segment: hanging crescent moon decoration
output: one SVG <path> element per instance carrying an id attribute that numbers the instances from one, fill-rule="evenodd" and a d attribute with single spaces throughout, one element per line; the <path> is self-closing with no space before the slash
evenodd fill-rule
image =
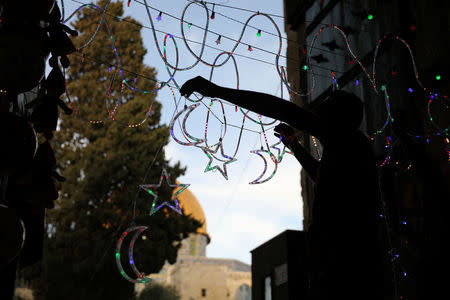
<path id="1" fill-rule="evenodd" d="M 190 146 L 199 144 L 205 141 L 203 140 L 205 139 L 199 139 L 195 138 L 188 134 L 187 133 L 188 137 L 194 140 L 194 142 L 183 142 L 176 138 L 174 132 L 174 128 L 175 122 L 178 118 L 182 114 L 186 111 L 188 111 L 185 116 L 183 122 L 183 131 L 185 131 L 185 124 L 187 119 L 192 111 L 200 105 L 200 103 L 196 103 L 190 106 L 187 106 L 181 111 L 177 113 L 171 121 L 169 127 L 172 138 L 179 144 L 186 146 Z"/>
<path id="2" fill-rule="evenodd" d="M 277 159 L 274 154 L 267 150 L 262 149 L 258 150 L 253 150 L 249 152 L 256 154 L 261 157 L 264 161 L 264 169 L 261 175 L 259 176 L 254 180 L 248 183 L 251 184 L 260 184 L 264 183 L 273 178 L 276 172 L 278 167 L 278 163 Z M 269 154 L 271 159 L 274 163 L 274 169 L 271 175 L 268 177 L 262 180 L 261 179 L 265 174 L 267 170 L 267 161 L 265 157 L 260 152 L 264 152 Z"/>
<path id="3" fill-rule="evenodd" d="M 194 107 L 187 112 L 189 113 L 186 113 L 185 117 L 183 120 L 182 124 L 182 128 L 184 135 L 188 137 L 190 139 L 195 141 L 195 143 L 191 145 L 196 145 L 202 143 L 206 140 L 204 139 L 199 139 L 194 137 L 187 132 L 186 127 L 186 123 L 187 119 L 192 111 L 198 106 L 200 105 L 200 103 L 196 103 Z M 172 133 L 172 130 L 171 131 Z"/>
<path id="4" fill-rule="evenodd" d="M 115 256 L 117 266 L 122 277 L 130 282 L 135 283 L 146 283 L 152 280 L 147 277 L 136 268 L 134 261 L 134 256 L 133 252 L 134 248 L 134 244 L 139 235 L 149 227 L 145 226 L 134 226 L 128 228 L 123 232 L 116 245 L 116 249 Z M 126 236 L 130 233 L 136 231 L 130 243 L 128 253 L 129 264 L 137 277 L 138 278 L 134 279 L 127 275 L 124 270 L 120 258 L 120 254 L 123 241 Z"/>

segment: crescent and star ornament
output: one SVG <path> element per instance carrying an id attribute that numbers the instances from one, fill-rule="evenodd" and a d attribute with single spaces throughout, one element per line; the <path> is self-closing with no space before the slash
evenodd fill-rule
<path id="1" fill-rule="evenodd" d="M 267 150 L 261 149 L 259 150 L 253 150 L 249 152 L 252 153 L 256 154 L 262 158 L 264 162 L 264 169 L 261 175 L 259 176 L 254 180 L 248 183 L 251 184 L 261 184 L 268 181 L 268 180 L 272 179 L 277 171 L 278 165 L 278 161 L 274 154 Z M 265 157 L 261 154 L 261 152 L 269 154 L 271 159 L 274 163 L 274 169 L 271 175 L 268 177 L 262 180 L 261 179 L 265 174 L 267 170 L 267 161 Z"/>
<path id="2" fill-rule="evenodd" d="M 202 150 L 209 159 L 208 165 L 206 167 L 204 173 L 208 172 L 212 170 L 219 170 L 219 171 L 223 176 L 226 180 L 228 180 L 228 176 L 227 172 L 226 165 L 235 161 L 236 161 L 236 158 L 228 156 L 229 155 L 224 154 L 224 153 L 222 141 L 220 138 L 219 142 L 214 150 L 204 147 L 201 148 Z M 223 165 L 221 169 L 219 165 L 211 166 L 214 159 L 214 156 L 218 151 L 220 147 L 221 154 L 225 159 L 226 160 L 217 159 L 222 162 L 223 162 Z"/>
<path id="3" fill-rule="evenodd" d="M 159 183 L 157 184 L 145 184 L 138 186 L 154 197 L 152 205 L 150 212 L 150 216 L 157 212 L 163 205 L 167 206 L 176 212 L 182 215 L 182 211 L 177 199 L 178 194 L 179 194 L 191 185 L 189 184 L 171 184 L 170 180 L 170 176 L 167 171 L 165 167 L 163 167 Z M 170 203 L 166 201 L 162 202 L 164 203 L 157 204 L 158 200 L 158 195 L 154 193 L 153 188 L 160 188 L 164 177 L 168 185 L 172 188 L 180 188 L 173 196 L 173 204 Z"/>
<path id="4" fill-rule="evenodd" d="M 185 106 L 184 109 L 177 113 L 171 121 L 169 126 L 170 130 L 170 133 L 173 139 L 179 144 L 186 146 L 190 146 L 199 144 L 205 141 L 204 139 L 199 139 L 194 137 L 187 133 L 186 128 L 186 121 L 189 116 L 195 108 L 197 108 L 200 104 L 201 103 L 196 103 L 190 106 Z M 191 139 L 195 141 L 194 142 L 188 141 L 190 142 L 183 142 L 175 137 L 174 130 L 175 121 L 186 111 L 188 111 L 185 116 L 183 120 L 182 127 L 184 134 Z"/>
<path id="5" fill-rule="evenodd" d="M 133 252 L 134 248 L 134 244 L 139 235 L 149 227 L 145 226 L 134 226 L 128 228 L 123 232 L 116 245 L 115 258 L 117 266 L 122 277 L 130 282 L 135 283 L 146 283 L 152 280 L 151 279 L 139 271 L 136 267 L 134 261 L 134 256 Z M 123 269 L 120 257 L 121 249 L 123 241 L 128 234 L 135 231 L 136 231 L 129 245 L 128 252 L 128 261 L 132 269 L 137 277 L 136 279 L 130 277 Z"/>

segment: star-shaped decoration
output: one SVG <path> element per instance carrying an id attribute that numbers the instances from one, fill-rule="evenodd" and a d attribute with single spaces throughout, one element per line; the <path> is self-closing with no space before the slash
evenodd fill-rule
<path id="1" fill-rule="evenodd" d="M 208 156 L 209 160 L 208 164 L 206 167 L 204 172 L 207 172 L 213 170 L 219 170 L 226 180 L 228 180 L 228 176 L 227 172 L 226 165 L 232 162 L 236 161 L 236 159 L 227 155 L 224 154 L 223 145 L 221 139 L 214 150 L 212 150 L 207 147 L 203 147 L 201 148 L 204 153 Z M 218 165 L 212 166 L 211 165 L 212 163 L 214 158 L 215 158 L 220 161 L 223 162 L 223 166 L 221 169 Z M 221 155 L 226 159 L 224 160 L 217 158 L 212 154 L 214 154 L 218 152 L 218 151 L 220 147 Z"/>
<path id="2" fill-rule="evenodd" d="M 163 205 L 167 206 L 173 210 L 181 215 L 182 211 L 176 196 L 190 186 L 190 184 L 171 184 L 170 180 L 170 176 L 167 171 L 165 167 L 163 167 L 159 183 L 157 184 L 145 184 L 138 186 L 144 190 L 148 193 L 153 196 L 153 202 L 152 206 L 150 210 L 150 216 L 157 212 Z M 157 204 L 158 200 L 158 195 L 154 193 L 152 189 L 161 187 L 162 182 L 165 177 L 168 186 L 172 188 L 180 188 L 173 196 L 173 201 L 175 205 L 170 204 L 169 202 L 165 201 L 163 203 Z"/>
<path id="3" fill-rule="evenodd" d="M 291 154 L 291 153 L 284 144 L 283 144 L 282 148 L 277 146 L 282 143 L 281 137 L 280 140 L 276 143 L 270 146 L 271 149 L 276 149 L 278 153 L 277 154 L 276 158 L 277 158 L 278 163 L 282 163 L 281 162 L 285 154 L 287 153 Z"/>

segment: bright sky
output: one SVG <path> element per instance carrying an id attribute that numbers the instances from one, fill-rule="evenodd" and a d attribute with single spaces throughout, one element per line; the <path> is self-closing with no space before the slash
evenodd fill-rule
<path id="1" fill-rule="evenodd" d="M 249 152 L 265 145 L 263 135 L 256 133 L 261 131 L 261 126 L 246 120 L 243 136 L 236 157 L 237 161 L 227 165 L 229 181 L 217 171 L 204 172 L 209 160 L 199 148 L 180 145 L 172 139 L 166 149 L 168 158 L 173 162 L 180 161 L 187 169 L 186 174 L 178 179 L 182 182 L 191 184 L 190 189 L 200 201 L 207 219 L 207 229 L 211 237 L 211 242 L 207 248 L 207 256 L 211 257 L 236 259 L 251 264 L 251 250 L 287 229 L 302 230 L 302 206 L 300 186 L 300 166 L 293 156 L 286 154 L 275 176 L 266 183 L 253 185 L 248 184 L 262 173 L 265 162 L 257 155 Z M 239 84 L 241 89 L 253 90 L 281 96 L 280 81 L 274 64 L 276 56 L 254 49 L 248 52 L 248 44 L 274 52 L 278 52 L 279 38 L 262 32 L 261 38 L 256 36 L 257 29 L 247 28 L 235 53 L 267 62 L 256 61 L 243 57 L 235 56 L 239 72 Z M 215 20 L 209 20 L 209 29 L 222 35 L 221 44 L 216 44 L 217 34 L 207 33 L 206 45 L 227 51 L 231 50 L 235 43 L 225 38 L 239 39 L 244 26 L 219 14 L 219 13 L 245 23 L 253 13 L 216 6 Z M 183 0 L 154 0 L 147 3 L 158 10 L 149 9 L 157 30 L 171 34 L 175 37 L 181 36 L 180 22 L 164 13 L 180 18 L 185 7 L 190 2 Z M 283 16 L 283 0 L 223 0 L 216 3 Z M 145 28 L 141 32 L 148 52 L 144 62 L 158 70 L 157 80 L 166 81 L 169 77 L 164 64 L 157 51 L 151 29 Z M 191 114 L 187 122 L 187 131 L 195 137 L 204 138 L 204 133 L 207 108 L 202 105 Z M 236 88 L 236 73 L 231 59 L 225 65 L 214 70 L 213 81 L 217 84 Z M 168 88 L 165 88 L 158 93 L 157 99 L 163 104 L 162 122 L 169 124 L 175 110 L 174 100 Z M 174 77 L 180 86 L 187 80 L 198 75 L 208 78 L 212 68 L 200 63 L 188 70 L 177 72 Z M 133 17 L 146 26 L 151 27 L 144 5 L 134 1 L 127 8 L 125 0 L 125 14 Z M 194 3 L 186 12 L 185 21 L 202 27 L 206 24 L 205 10 Z M 239 135 L 239 130 L 229 126 L 224 141 L 224 152 L 228 155 L 234 155 Z M 179 52 L 179 67 L 191 66 L 195 59 L 180 39 L 176 38 Z M 222 129 L 219 121 L 211 115 L 208 126 L 208 138 L 209 144 L 217 143 Z M 276 30 L 271 22 L 263 16 L 257 16 L 248 23 L 257 28 L 276 34 Z M 228 124 L 241 126 L 243 114 L 234 110 L 234 106 L 225 104 L 225 111 Z M 185 38 L 195 41 L 202 41 L 204 32 L 193 25 L 190 30 L 185 23 Z M 220 51 L 205 47 L 203 58 L 211 64 Z M 167 56 L 170 63 L 175 64 L 175 53 L 173 44 L 168 38 L 167 49 Z M 80 5 L 72 0 L 66 0 L 66 16 Z M 285 36 L 283 18 L 273 17 L 284 38 Z M 267 130 L 269 146 L 277 142 L 272 130 Z M 216 102 L 211 110 L 221 119 L 222 111 Z M 268 157 L 267 176 L 273 171 L 273 163 Z M 164 33 L 157 33 L 157 37 L 162 50 Z M 201 49 L 199 45 L 191 43 L 194 53 L 200 53 Z M 282 56 L 286 53 L 286 40 L 283 40 Z M 155 21 L 160 11 L 164 12 L 161 21 Z M 178 124 L 175 128 L 175 134 L 180 135 L 180 129 Z M 178 109 L 182 109 L 185 103 L 183 98 Z M 285 61 L 282 57 L 279 64 L 286 66 Z M 147 179 L 148 183 L 156 182 L 156 179 Z M 284 99 L 288 94 L 284 88 Z M 180 95 L 176 90 L 176 101 Z M 253 118 L 257 119 L 257 114 L 251 114 Z M 266 126 L 266 130 L 274 126 Z M 264 117 L 265 122 L 271 121 Z M 220 162 L 213 161 L 221 166 Z"/>

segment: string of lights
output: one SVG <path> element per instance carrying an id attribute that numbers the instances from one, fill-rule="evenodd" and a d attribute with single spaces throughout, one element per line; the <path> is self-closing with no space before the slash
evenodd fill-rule
<path id="1" fill-rule="evenodd" d="M 273 36 L 278 36 L 271 32 L 265 31 L 257 28 L 247 23 L 247 24 L 240 21 L 219 13 L 215 12 L 216 13 L 248 27 L 258 30 L 257 37 L 261 36 L 261 31 L 269 34 Z M 235 42 L 238 42 L 238 40 L 229 37 L 223 34 L 218 33 L 192 23 L 187 23 L 191 26 L 194 26 L 219 36 L 218 41 L 223 37 Z M 314 46 L 312 44 L 305 47 L 313 49 L 343 57 L 348 58 L 348 55 L 338 53 Z M 332 72 L 339 73 L 343 73 L 345 72 L 333 69 L 310 63 L 310 66 L 315 68 L 322 69 Z M 162 11 L 152 6 L 146 5 L 150 8 L 154 10 L 169 16 L 179 21 L 183 21 L 181 19 L 173 15 Z M 234 55 L 246 58 L 256 60 L 260 62 L 268 64 L 273 65 L 273 63 L 268 62 L 257 59 L 240 54 L 234 52 Z M 271 51 L 254 46 L 249 46 L 249 49 L 255 50 L 254 49 L 271 54 L 278 55 Z M 298 63 L 301 63 L 296 59 L 292 58 L 281 55 L 279 56 Z M 298 42 L 286 38 L 281 35 L 281 38 L 292 43 L 298 44 Z M 225 51 L 214 47 L 206 45 L 206 47 L 214 49 L 218 51 Z M 138 0 L 134 1 L 140 4 L 146 6 L 145 3 Z M 300 67 L 295 70 L 304 70 L 305 66 Z M 193 2 L 200 6 L 197 0 Z M 352 60 L 349 60 L 350 64 L 354 64 Z M 325 24 L 319 23 L 319 25 L 328 25 L 330 24 Z M 257 11 L 251 11 L 255 13 L 260 13 Z M 194 43 L 201 44 L 200 42 L 196 42 Z M 205 0 L 201 2 L 206 3 Z M 205 6 L 206 9 L 211 10 Z M 306 51 L 303 52 L 306 54 Z"/>
<path id="2" fill-rule="evenodd" d="M 306 49 L 311 48 L 323 52 L 343 57 L 348 58 L 348 55 L 325 49 L 310 45 L 304 45 L 303 53 L 305 56 L 307 52 Z M 260 29 L 251 25 L 246 25 L 249 27 L 254 29 L 258 31 L 257 36 L 261 36 L 261 32 L 263 32 L 273 36 L 277 36 L 274 33 Z M 220 15 L 227 19 L 231 20 L 245 26 L 243 22 L 226 15 L 216 11 L 215 10 L 215 14 Z M 286 38 L 287 37 L 282 37 L 283 40 L 285 40 L 291 44 L 295 44 L 301 46 L 298 41 Z M 245 9 L 241 9 L 237 7 L 224 6 L 226 7 L 254 13 L 258 13 L 260 11 L 254 11 Z M 208 3 L 214 5 L 216 4 L 212 2 L 192 0 L 199 5 L 198 1 L 199 2 Z M 373 19 L 373 16 L 371 14 L 367 14 L 369 20 Z M 330 25 L 323 23 L 317 23 L 317 25 Z M 349 60 L 349 64 L 353 64 L 353 60 Z M 316 65 L 314 67 L 321 68 L 325 68 L 320 66 Z M 310 23 L 314 21 L 305 21 L 303 22 Z M 134 1 L 143 4 L 139 0 Z M 288 59 L 291 60 L 297 61 L 297 60 L 290 58 Z M 326 68 L 330 71 L 335 71 L 330 69 Z M 266 15 L 273 16 L 272 14 L 268 14 Z M 358 31 L 363 32 L 360 28 Z M 385 66 L 387 64 L 381 64 Z M 223 5 L 218 5 L 221 6 Z M 343 72 L 338 72 L 341 73 Z"/>
<path id="3" fill-rule="evenodd" d="M 155 37 L 155 43 L 160 54 L 169 71 L 169 67 L 175 70 L 184 70 L 192 68 L 197 63 L 200 61 L 214 68 L 223 65 L 226 61 L 220 65 L 208 63 L 202 60 L 201 55 L 197 56 L 190 48 L 187 44 L 183 32 L 182 33 L 182 38 L 192 55 L 197 58 L 197 62 L 190 66 L 185 68 L 178 68 L 178 66 L 173 66 L 168 63 L 165 50 L 165 43 L 168 35 L 173 39 L 176 49 L 178 49 L 176 43 L 172 35 L 166 34 L 164 41 L 164 55 L 161 51 L 155 35 L 154 25 L 147 5 L 145 5 L 149 19 L 152 25 L 151 28 Z M 316 34 L 310 49 L 310 53 L 315 42 L 320 33 L 326 28 L 330 28 L 332 27 L 340 32 L 346 41 L 349 52 L 362 68 L 372 85 L 376 94 L 378 93 L 374 75 L 371 77 L 367 72 L 365 68 L 353 53 L 351 49 L 346 35 L 340 28 L 334 25 L 329 25 L 324 27 Z M 389 98 L 387 94 L 386 88 L 383 84 L 387 111 L 387 120 L 383 126 L 382 129 L 377 131 L 379 135 L 387 125 L 394 120 L 390 117 L 389 102 Z M 276 55 L 276 66 L 282 80 L 290 91 L 299 94 L 299 92 L 291 90 L 286 78 L 283 77 L 278 65 L 278 60 L 280 56 L 280 50 Z M 191 3 L 187 5 L 183 12 L 183 16 L 179 19 L 182 25 L 184 20 L 184 14 Z M 270 19 L 279 33 L 278 28 L 271 18 L 268 16 L 265 16 Z M 170 80 L 174 81 L 176 87 L 179 88 L 179 87 L 172 75 Z M 231 53 L 228 53 L 228 59 L 233 57 Z M 118 52 L 114 45 L 114 49 L 118 58 Z M 205 37 L 202 46 L 202 50 L 205 46 Z M 239 43 L 238 42 L 232 51 L 233 53 L 234 51 Z M 209 20 L 209 12 L 207 9 L 207 17 Z M 314 73 L 312 73 L 313 77 L 313 85 L 314 87 Z M 250 17 L 246 24 L 247 24 L 251 18 L 259 14 Z M 207 27 L 204 34 L 206 38 Z M 110 33 L 112 42 L 114 43 L 111 33 Z M 376 56 L 373 63 L 375 67 Z M 241 33 L 241 37 L 245 29 L 245 27 Z M 307 94 L 313 91 L 313 87 Z M 308 62 L 311 66 L 310 58 Z M 235 41 L 239 42 L 241 38 Z M 280 48 L 281 50 L 281 40 L 280 42 Z M 145 0 L 144 4 L 148 3 Z M 168 75 L 171 75 L 170 70 Z M 334 71 L 332 76 L 334 78 Z M 103 21 L 104 17 L 100 20 Z M 177 58 L 178 56 L 178 50 L 177 51 Z M 224 53 L 223 51 L 219 56 Z M 413 57 L 410 58 L 414 61 Z M 183 30 L 183 26 L 180 28 Z M 336 87 L 338 86 L 336 81 Z M 103 12 L 104 15 L 105 10 Z"/>
<path id="4" fill-rule="evenodd" d="M 328 68 L 323 68 L 326 69 Z M 329 68 L 328 70 L 330 70 Z M 348 41 L 347 40 L 347 42 L 348 42 Z M 319 67 L 320 67 L 320 66 L 319 65 Z"/>
<path id="5" fill-rule="evenodd" d="M 156 82 L 158 82 L 156 79 L 147 77 L 147 76 L 140 74 L 139 74 L 128 69 L 122 68 L 122 70 L 132 74 L 136 77 L 142 77 L 149 80 Z M 100 63 L 101 64 L 107 65 L 109 63 L 108 62 L 100 60 L 96 58 L 89 57 L 90 59 Z M 75 55 L 83 56 L 82 57 L 83 61 L 84 60 L 87 58 L 86 54 L 81 54 L 75 53 Z M 109 64 L 110 68 L 113 66 L 117 68 L 118 67 L 120 67 L 116 64 Z M 98 123 L 103 121 L 97 121 L 93 123 Z M 86 7 L 92 8 L 92 6 L 88 6 Z M 230 124 L 232 126 L 237 127 L 237 126 Z M 129 22 L 134 24 L 136 24 L 133 22 Z M 253 130 L 249 130 L 254 132 L 256 132 Z M 322 76 L 325 77 L 330 77 L 328 76 Z M 118 16 L 117 19 L 119 19 Z M 85 5 L 87 4 L 82 4 Z M 217 49 L 220 50 L 222 49 Z M 249 129 L 244 129 L 247 130 Z M 71 0 L 73 1 L 75 0 Z"/>
<path id="6" fill-rule="evenodd" d="M 316 66 L 316 67 L 326 69 L 330 71 L 337 72 L 339 71 L 336 71 L 326 68 L 320 66 Z M 157 9 L 152 7 L 151 7 L 153 9 Z M 220 49 L 215 49 L 218 50 Z M 71 0 L 73 1 L 75 0 Z M 174 18 L 176 18 L 175 16 Z"/>
<path id="7" fill-rule="evenodd" d="M 120 17 L 110 14 L 107 11 L 105 14 L 113 18 L 118 21 L 122 21 L 127 22 L 146 29 L 154 30 L 159 33 L 166 34 L 178 39 L 187 41 L 195 44 L 202 45 L 203 43 L 173 34 L 144 25 L 136 23 L 127 19 L 124 17 Z M 197 25 L 194 23 L 187 22 L 189 26 L 193 26 L 229 40 L 237 43 L 237 40 L 226 35 L 205 28 Z M 150 5 L 148 5 L 148 8 L 161 13 L 179 21 L 181 21 L 180 18 Z M 251 57 L 237 53 L 234 53 L 234 55 L 248 59 L 260 62 L 271 65 L 274 64 L 257 58 Z M 276 53 L 266 49 L 252 45 L 251 47 L 251 51 L 255 50 L 259 50 L 268 54 L 276 55 Z M 317 47 L 312 48 L 325 52 L 337 55 L 337 56 L 348 57 L 345 55 L 341 54 Z M 88 6 L 89 4 L 76 0 L 71 0 L 71 1 L 79 4 L 84 5 L 92 9 L 97 9 L 92 6 Z M 206 44 L 205 43 L 205 47 L 219 51 L 225 51 L 225 50 Z M 296 62 L 301 63 L 298 60 L 293 58 L 282 55 L 280 57 Z M 316 67 L 325 69 L 332 70 L 315 64 L 311 64 Z M 146 4 L 138 0 L 134 1 L 144 6 Z M 271 33 L 269 34 L 276 36 L 275 34 Z M 248 27 L 252 27 L 250 24 Z"/>
<path id="8" fill-rule="evenodd" d="M 219 51 L 224 51 L 224 50 L 204 43 L 188 39 L 185 37 L 176 36 L 160 30 L 133 22 L 125 18 L 118 17 L 103 11 L 106 14 L 114 18 L 115 20 L 128 22 L 137 26 L 148 29 L 174 37 L 183 40 L 188 41 L 195 44 L 204 45 L 205 47 Z M 156 11 L 160 11 L 160 15 L 163 13 L 181 22 L 181 19 L 173 15 L 166 12 L 161 11 L 154 7 L 146 4 L 137 0 L 134 1 L 138 3 L 152 9 Z M 243 55 L 239 53 L 233 53 L 234 55 L 258 62 L 264 63 L 270 65 L 274 64 L 260 59 Z M 315 64 L 310 63 L 310 66 L 314 66 L 316 68 L 338 73 L 345 73 L 338 70 L 332 69 Z M 262 51 L 271 54 L 277 54 L 273 52 L 259 47 L 249 45 L 249 50 L 253 51 L 254 49 Z M 348 57 L 345 55 L 343 55 L 310 45 L 309 48 L 318 50 L 334 54 L 339 56 Z M 187 24 L 193 25 L 201 29 L 215 34 L 219 34 L 219 38 L 222 36 L 221 34 L 211 31 L 206 28 L 190 23 Z M 88 4 L 75 0 L 70 0 L 88 7 L 92 9 L 96 9 L 93 5 Z M 296 62 L 300 62 L 298 60 L 281 55 L 279 56 Z M 305 70 L 305 65 L 301 68 L 297 68 L 296 70 Z M 236 42 L 236 40 L 223 35 L 226 38 Z M 268 32 L 272 35 L 276 36 L 275 34 Z M 287 38 L 281 37 L 282 38 L 289 41 Z M 296 41 L 290 41 L 296 43 Z M 248 24 L 247 26 L 252 27 Z M 352 64 L 352 61 L 349 62 Z M 97 10 L 99 10 L 98 6 Z"/>
<path id="9" fill-rule="evenodd" d="M 106 12 L 105 14 L 112 17 L 117 21 L 122 21 L 127 22 L 139 27 L 149 29 L 176 38 L 180 40 L 184 40 L 196 44 L 201 45 L 204 43 L 192 40 L 168 33 L 164 31 L 130 21 L 130 20 L 113 15 Z M 233 53 L 234 55 L 273 66 L 275 64 L 258 58 L 248 56 L 238 53 Z M 332 72 L 344 74 L 344 71 L 329 68 L 315 64 L 310 63 L 310 66 Z M 226 52 L 225 50 L 212 46 L 205 44 L 205 47 L 218 51 Z M 276 53 L 257 47 L 253 46 L 251 50 L 255 49 L 260 50 L 264 52 L 272 54 L 276 54 Z M 93 7 L 88 4 L 84 3 L 77 0 L 70 0 L 72 1 L 86 6 L 92 9 L 96 9 Z M 181 19 L 166 12 L 162 12 L 175 19 L 179 20 Z M 298 60 L 290 58 L 281 55 L 279 56 L 296 62 L 300 62 Z M 306 66 L 302 66 L 301 68 L 294 68 L 298 71 L 307 70 Z M 320 76 L 330 78 L 330 76 L 328 75 L 315 74 L 316 76 Z M 327 50 L 315 47 L 310 47 L 313 49 L 317 49 L 323 51 L 327 51 Z M 156 8 L 151 6 L 147 6 L 156 11 L 160 11 Z M 136 2 L 145 5 L 144 3 L 138 1 L 134 1 Z M 197 26 L 199 28 L 205 30 L 203 27 Z M 236 41 L 235 39 L 229 38 L 230 40 Z M 216 32 L 209 31 L 212 33 L 217 34 Z M 197 25 L 191 24 L 195 27 Z M 228 38 L 225 34 L 224 37 Z M 341 55 L 346 57 L 346 55 Z"/>
<path id="10" fill-rule="evenodd" d="M 275 33 L 264 30 L 251 25 L 246 25 L 249 27 L 256 30 L 257 32 L 257 36 L 261 36 L 261 33 L 265 33 L 270 35 L 273 36 L 277 36 Z M 219 15 L 225 18 L 233 21 L 242 25 L 245 25 L 245 23 L 241 21 L 229 16 L 216 11 L 215 10 L 215 14 Z M 346 55 L 325 49 L 317 47 L 314 47 L 314 49 L 319 50 L 323 52 L 332 54 L 338 56 L 346 57 Z M 290 44 L 301 46 L 299 42 L 295 40 L 290 39 L 286 37 L 282 37 L 282 39 L 286 41 L 292 43 Z M 258 13 L 258 11 L 253 11 L 244 9 L 240 9 L 243 11 L 247 11 L 253 13 Z M 267 13 L 263 13 L 270 16 L 274 16 L 273 14 Z M 135 0 L 135 2 L 143 4 L 139 1 L 139 0 Z M 193 1 L 198 5 L 199 5 L 198 1 Z M 326 24 L 318 23 L 320 24 L 318 25 L 328 25 Z M 304 21 L 307 22 L 313 22 L 311 21 Z M 210 2 L 204 2 L 207 3 L 212 3 Z M 208 8 L 208 10 L 212 10 Z M 277 17 L 279 16 L 274 15 Z M 291 59 L 293 58 L 288 58 Z"/>
<path id="11" fill-rule="evenodd" d="M 235 6 L 231 6 L 213 2 L 197 0 L 185 0 L 188 1 L 192 1 L 197 3 L 201 3 L 208 4 L 212 6 L 222 7 L 245 12 L 254 13 L 261 12 L 261 11 L 247 9 L 245 8 Z M 284 19 L 286 19 L 286 17 L 282 15 L 272 14 L 273 13 L 262 12 L 264 13 L 272 17 Z M 374 16 L 368 13 L 367 14 L 366 13 L 367 17 L 368 20 L 372 20 Z M 312 23 L 316 21 L 312 20 L 304 20 L 303 22 L 308 23 Z M 325 23 L 320 23 L 320 22 L 316 24 L 319 25 L 328 25 Z M 298 43 L 297 42 L 292 40 L 286 39 L 286 40 L 294 43 Z M 232 19 L 235 21 L 240 22 L 240 21 Z M 217 11 L 216 14 L 220 14 Z M 358 30 L 362 32 L 364 31 L 362 30 Z M 136 2 L 139 0 L 135 0 Z M 349 1 L 345 1 L 343 2 L 347 2 Z"/>
<path id="12" fill-rule="evenodd" d="M 252 13 L 256 13 L 257 11 L 252 10 L 239 7 L 232 6 L 226 5 L 220 3 L 205 1 L 191 0 L 187 0 L 185 1 L 190 1 L 203 3 L 213 5 L 220 7 L 230 8 L 232 9 L 249 12 Z M 284 16 L 275 14 L 267 13 L 266 14 L 272 17 L 275 17 L 284 19 Z"/>
<path id="13" fill-rule="evenodd" d="M 111 116 L 115 113 L 108 113 L 108 117 L 103 120 L 89 120 L 85 118 L 80 114 L 75 105 L 71 105 L 74 110 L 75 114 L 80 117 L 80 119 L 86 122 L 93 124 L 103 123 L 110 119 L 113 120 L 115 119 Z M 74 55 L 85 59 L 83 60 L 87 61 L 91 60 L 100 63 L 104 65 L 109 65 L 106 61 L 76 52 L 75 52 L 70 55 Z M 134 76 L 138 78 L 143 78 L 154 82 L 158 84 L 165 83 L 154 78 L 151 78 L 145 75 L 127 70 L 123 69 L 130 73 Z M 253 133 L 259 134 L 260 132 L 256 130 L 244 127 L 242 130 Z M 227 126 L 233 127 L 237 129 L 241 129 L 243 127 L 241 126 L 230 123 L 227 123 Z M 210 112 L 220 123 L 224 124 L 222 120 L 212 111 Z M 75 103 L 70 98 L 70 94 L 66 91 L 69 103 Z M 234 105 L 226 102 L 222 102 L 223 104 L 234 107 Z M 166 84 L 171 90 L 174 97 L 173 90 L 173 86 Z M 117 64 L 110 64 L 111 67 L 119 68 Z M 208 106 L 202 102 L 200 103 L 205 106 L 208 110 Z M 133 126 L 123 125 L 125 127 L 137 127 Z"/>

